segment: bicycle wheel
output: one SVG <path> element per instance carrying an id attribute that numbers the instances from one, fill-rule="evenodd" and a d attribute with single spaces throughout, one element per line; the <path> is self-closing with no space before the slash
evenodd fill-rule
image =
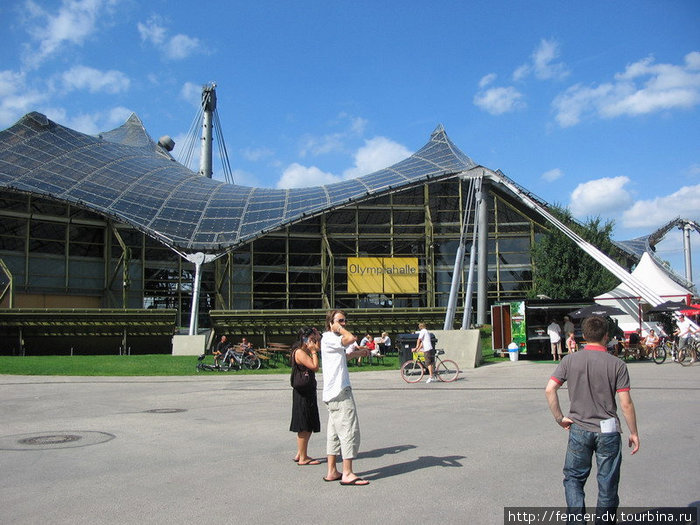
<path id="1" fill-rule="evenodd" d="M 425 372 L 423 365 L 419 361 L 415 360 L 411 360 L 404 363 L 401 368 L 401 375 L 404 380 L 408 383 L 415 383 L 420 382 Z"/>
<path id="2" fill-rule="evenodd" d="M 460 371 L 457 363 L 448 359 L 440 361 L 436 364 L 436 373 L 439 380 L 443 382 L 451 382 L 456 380 L 458 376 Z"/>
<path id="3" fill-rule="evenodd" d="M 680 351 L 679 352 L 679 363 L 683 366 L 689 366 L 695 362 L 696 358 L 696 350 L 693 348 L 689 348 L 687 347 Z M 681 358 L 681 353 L 682 352 L 683 356 Z"/>
<path id="4" fill-rule="evenodd" d="M 665 346 L 656 346 L 658 347 L 653 350 L 653 361 L 657 364 L 661 364 L 666 361 L 667 354 Z"/>
<path id="5" fill-rule="evenodd" d="M 246 356 L 243 360 L 243 364 L 246 368 L 251 370 L 255 370 L 259 369 L 261 365 L 261 361 L 260 360 L 257 356 L 253 356 L 249 355 L 250 356 Z"/>

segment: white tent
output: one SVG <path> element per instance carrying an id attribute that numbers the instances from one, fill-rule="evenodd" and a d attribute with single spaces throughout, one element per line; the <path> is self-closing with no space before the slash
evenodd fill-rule
<path id="1" fill-rule="evenodd" d="M 644 253 L 632 275 L 642 282 L 665 300 L 672 300 L 677 301 L 692 298 L 693 293 L 670 278 L 664 269 L 659 266 L 648 253 Z M 628 315 L 612 316 L 618 321 L 620 328 L 626 331 L 632 331 L 641 326 L 640 320 L 642 316 L 642 304 L 646 304 L 643 300 L 622 282 L 620 285 L 606 293 L 595 297 L 597 303 L 616 306 L 624 311 Z M 643 323 L 643 333 L 656 326 Z"/>

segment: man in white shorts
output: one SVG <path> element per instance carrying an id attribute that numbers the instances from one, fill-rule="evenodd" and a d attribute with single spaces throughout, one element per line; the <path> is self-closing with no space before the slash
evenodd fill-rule
<path id="1" fill-rule="evenodd" d="M 352 461 L 358 454 L 360 442 L 360 430 L 355 403 L 351 387 L 347 363 L 349 359 L 368 356 L 370 350 L 353 348 L 357 338 L 346 329 L 347 315 L 341 310 L 331 310 L 326 317 L 326 331 L 322 334 L 321 344 L 323 379 L 324 385 L 322 398 L 327 407 L 329 414 L 327 429 L 327 444 L 328 472 L 324 480 L 328 482 L 337 481 L 346 486 L 361 486 L 370 482 L 357 476 L 352 469 Z M 342 454 L 343 468 L 342 475 L 337 469 L 337 456 Z"/>

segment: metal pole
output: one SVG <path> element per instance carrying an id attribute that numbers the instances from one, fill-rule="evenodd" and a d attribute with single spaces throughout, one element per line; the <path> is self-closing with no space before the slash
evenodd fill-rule
<path id="1" fill-rule="evenodd" d="M 212 179 L 212 158 L 213 144 L 212 140 L 213 134 L 213 113 L 216 108 L 216 94 L 215 90 L 216 84 L 212 83 L 203 87 L 202 94 L 202 102 L 203 116 L 199 174 Z"/>
<path id="2" fill-rule="evenodd" d="M 476 259 L 476 245 L 478 237 L 479 229 L 481 202 L 481 177 L 478 181 L 477 191 L 475 200 L 476 204 L 474 227 L 472 242 L 470 249 L 470 261 L 464 303 L 464 309 L 461 330 L 469 329 L 472 312 L 473 278 Z"/>
<path id="3" fill-rule="evenodd" d="M 478 282 L 477 305 L 477 325 L 481 325 L 486 324 L 487 316 L 488 299 L 487 295 L 488 287 L 488 236 L 489 232 L 488 225 L 488 210 L 485 195 L 487 192 L 485 189 L 487 185 L 483 183 L 477 201 L 479 209 L 478 218 L 479 223 L 478 248 Z"/>
<path id="4" fill-rule="evenodd" d="M 455 259 L 448 304 L 443 327 L 444 330 L 452 330 L 456 306 L 457 292 L 461 279 L 465 249 L 465 244 L 461 239 Z"/>
<path id="5" fill-rule="evenodd" d="M 198 308 L 201 277 L 201 268 L 203 260 L 194 261 L 195 267 L 195 274 L 193 286 L 191 310 L 189 333 L 189 335 L 196 335 L 198 328 Z"/>
<path id="6" fill-rule="evenodd" d="M 685 257 L 685 276 L 688 281 L 692 283 L 693 282 L 692 267 L 692 262 L 691 249 L 690 238 L 691 224 L 686 223 L 683 228 L 684 253 Z"/>

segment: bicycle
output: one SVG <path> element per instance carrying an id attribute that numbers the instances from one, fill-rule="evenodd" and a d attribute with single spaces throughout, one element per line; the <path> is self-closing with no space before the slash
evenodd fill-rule
<path id="1" fill-rule="evenodd" d="M 196 372 L 205 371 L 219 371 L 222 369 L 218 363 L 213 364 L 205 363 L 203 362 L 206 356 L 206 354 L 199 355 L 197 360 L 198 362 L 196 366 Z"/>
<path id="2" fill-rule="evenodd" d="M 201 354 L 198 358 L 198 362 L 196 366 L 196 371 L 220 371 L 224 372 L 232 370 L 240 370 L 244 368 L 250 370 L 258 370 L 261 366 L 261 361 L 254 351 L 248 351 L 244 352 L 235 352 L 227 353 L 227 358 L 220 364 L 216 363 L 214 364 L 204 363 L 205 354 Z"/>
<path id="3" fill-rule="evenodd" d="M 448 359 L 442 360 L 439 356 L 444 354 L 445 350 L 436 350 L 435 355 L 434 372 L 438 379 L 443 382 L 452 382 L 456 380 L 459 375 L 460 371 L 456 362 Z M 415 359 L 407 361 L 401 366 L 401 377 L 408 383 L 417 383 L 422 379 L 426 371 L 427 367 L 424 363 L 424 356 L 418 355 Z M 418 352 L 418 354 L 423 354 L 423 352 Z"/>
<path id="4" fill-rule="evenodd" d="M 681 366 L 689 366 L 693 364 L 697 359 L 698 347 L 700 343 L 696 336 L 692 336 L 684 347 L 678 349 L 678 361 Z"/>
<path id="5" fill-rule="evenodd" d="M 653 360 L 655 364 L 661 364 L 666 361 L 667 355 L 667 351 L 665 345 L 660 341 L 655 348 L 649 350 L 649 354 L 651 359 Z"/>
<path id="6" fill-rule="evenodd" d="M 677 361 L 678 345 L 677 340 L 673 337 L 667 337 L 665 336 L 660 338 L 659 343 L 657 348 L 663 348 L 666 357 L 671 357 L 672 361 Z"/>

